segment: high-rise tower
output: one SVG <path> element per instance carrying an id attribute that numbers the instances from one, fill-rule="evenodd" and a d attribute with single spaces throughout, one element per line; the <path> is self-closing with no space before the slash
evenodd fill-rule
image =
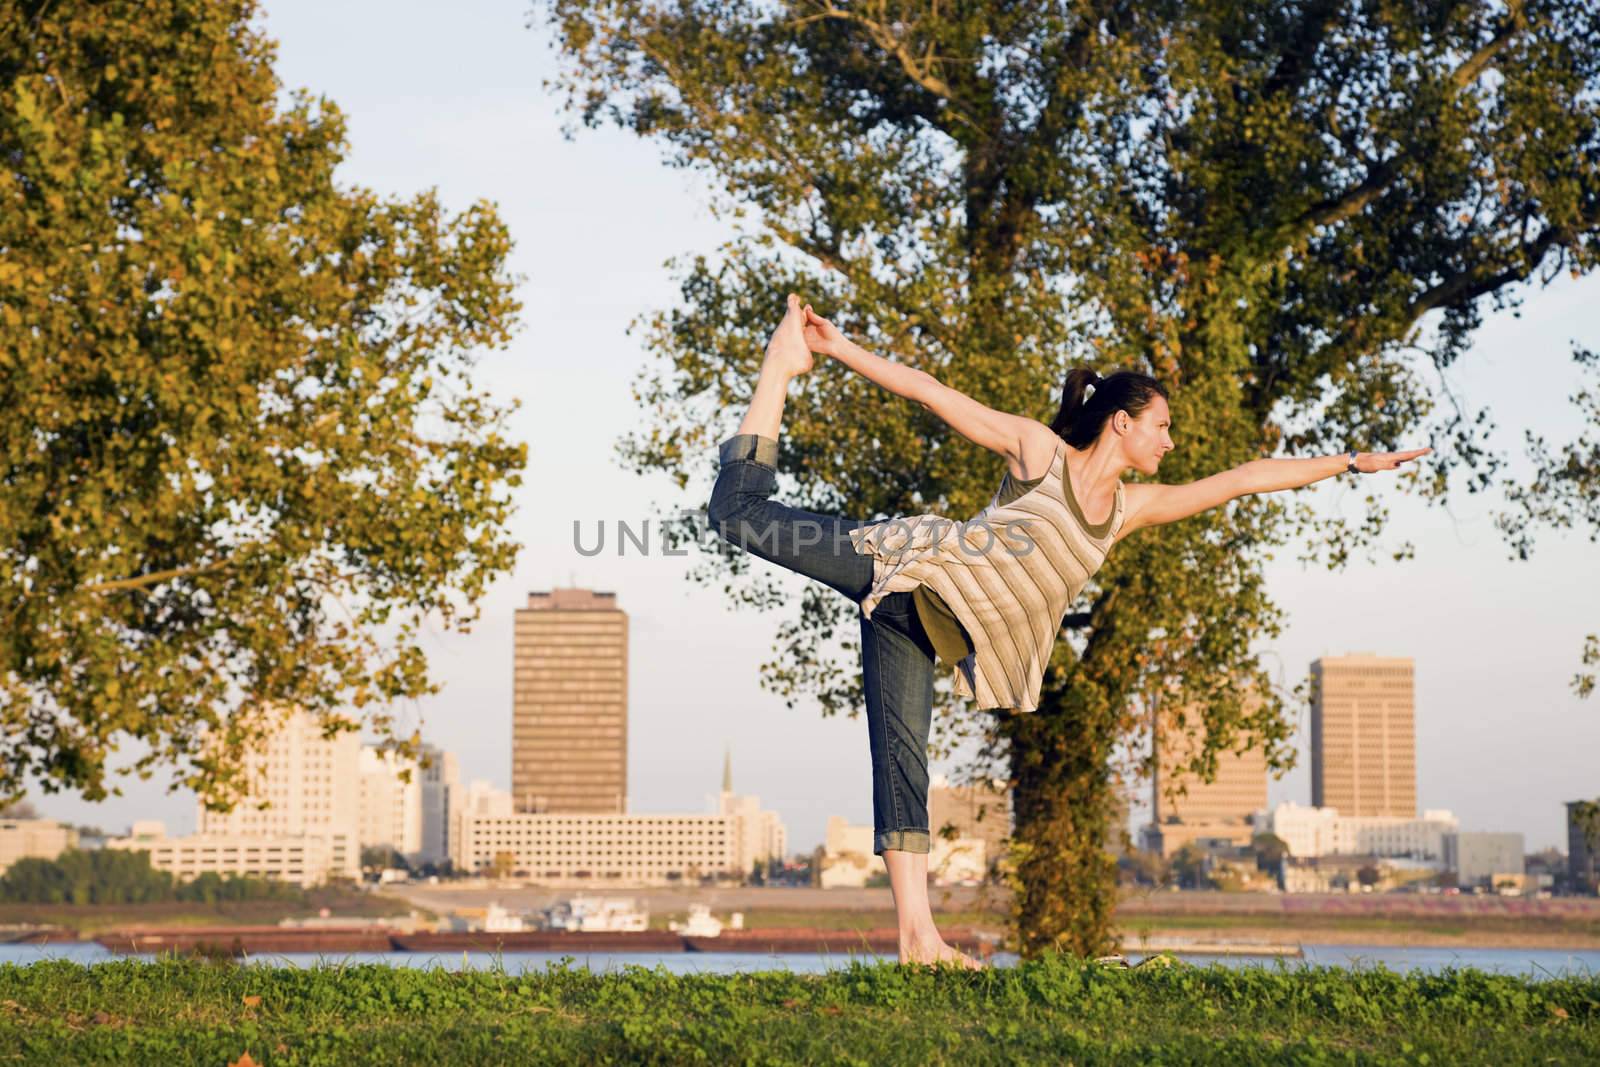
<path id="1" fill-rule="evenodd" d="M 1332 807 L 1344 816 L 1393 816 L 1411 819 L 1417 816 L 1417 788 L 1413 659 L 1362 653 L 1316 659 L 1311 666 L 1312 692 L 1311 740 L 1312 746 L 1312 804 L 1318 807 Z"/>
<path id="2" fill-rule="evenodd" d="M 514 638 L 514 691 L 512 753 L 512 797 L 517 811 L 540 813 L 622 813 L 626 811 L 627 679 L 627 616 L 615 603 L 615 593 L 559 587 L 549 592 L 531 592 L 527 607 L 516 612 Z"/>

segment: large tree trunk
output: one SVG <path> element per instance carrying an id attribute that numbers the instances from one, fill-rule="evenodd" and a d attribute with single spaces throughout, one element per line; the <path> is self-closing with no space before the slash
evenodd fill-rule
<path id="1" fill-rule="evenodd" d="M 1116 863 L 1109 852 L 1107 838 L 1114 797 L 1109 764 L 1114 738 L 1110 718 L 1070 709 L 1050 709 L 1048 704 L 1035 713 L 1012 714 L 1003 728 L 1009 743 L 1017 851 L 1013 908 L 1021 955 L 1031 958 L 1051 948 L 1082 957 L 1114 952 L 1118 944 L 1112 921 L 1117 899 Z"/>

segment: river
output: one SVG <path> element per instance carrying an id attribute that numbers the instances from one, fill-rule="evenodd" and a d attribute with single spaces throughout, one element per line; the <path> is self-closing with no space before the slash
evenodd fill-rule
<path id="1" fill-rule="evenodd" d="M 1457 948 L 1302 944 L 1304 958 L 1182 956 L 1183 961 L 1194 965 L 1255 966 L 1294 968 L 1324 966 L 1367 968 L 1381 966 L 1389 970 L 1436 972 L 1452 968 L 1545 978 L 1600 974 L 1600 950 L 1573 950 L 1513 948 Z M 784 970 L 799 973 L 819 973 L 848 964 L 852 959 L 879 960 L 870 954 L 781 954 L 689 952 L 661 953 L 593 953 L 573 954 L 575 964 L 596 971 L 618 970 L 627 965 L 659 967 L 672 974 L 742 972 Z M 563 954 L 531 952 L 497 954 L 478 952 L 447 954 L 391 952 L 324 955 L 295 953 L 254 956 L 247 962 L 272 966 L 306 966 L 381 963 L 395 966 L 488 969 L 500 966 L 512 974 L 558 965 Z M 91 964 L 124 958 L 93 942 L 67 942 L 52 944 L 0 944 L 0 964 L 26 964 L 55 959 Z M 992 958 L 995 965 L 1008 966 L 1018 962 L 1014 953 L 998 953 Z M 1141 956 L 1132 950 L 1126 954 L 1130 962 L 1138 962 Z"/>

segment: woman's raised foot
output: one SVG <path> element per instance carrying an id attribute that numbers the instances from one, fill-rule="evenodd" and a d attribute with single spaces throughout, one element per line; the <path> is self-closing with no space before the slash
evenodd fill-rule
<path id="1" fill-rule="evenodd" d="M 804 333 L 805 317 L 802 305 L 797 295 L 790 293 L 787 298 L 786 314 L 770 338 L 765 351 L 763 372 L 770 366 L 787 378 L 792 378 L 811 371 L 813 364 L 813 357 Z"/>

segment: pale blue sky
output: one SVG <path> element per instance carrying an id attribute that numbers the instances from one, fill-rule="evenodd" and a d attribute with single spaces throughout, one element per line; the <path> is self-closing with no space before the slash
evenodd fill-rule
<path id="1" fill-rule="evenodd" d="M 662 166 L 657 148 L 614 130 L 561 138 L 558 103 L 540 87 L 553 68 L 544 29 L 529 26 L 524 0 L 451 3 L 266 0 L 265 26 L 281 43 L 278 71 L 285 84 L 328 95 L 348 114 L 351 149 L 342 179 L 403 195 L 432 186 L 456 210 L 481 197 L 496 200 L 517 241 L 512 266 L 524 276 L 525 328 L 510 349 L 484 358 L 481 381 L 497 396 L 523 401 L 512 429 L 529 444 L 530 458 L 513 531 L 525 546 L 514 574 L 494 586 L 473 633 L 434 639 L 430 659 L 447 688 L 423 707 L 425 737 L 459 754 L 464 775 L 509 785 L 511 616 L 530 590 L 573 584 L 614 591 L 631 618 L 630 791 L 634 811 L 702 810 L 719 785 L 723 744 L 732 745 L 735 786 L 783 814 L 795 849 L 817 845 L 829 814 L 871 822 L 865 718 L 824 719 L 808 708 L 790 711 L 756 684 L 780 617 L 731 612 L 713 591 L 688 584 L 683 559 L 577 554 L 572 545 L 572 521 L 642 521 L 658 502 L 703 505 L 707 484 L 680 495 L 665 479 L 641 480 L 616 468 L 613 444 L 639 418 L 628 389 L 646 357 L 628 322 L 678 296 L 665 259 L 711 248 L 725 235 L 694 176 Z M 1600 701 L 1580 702 L 1568 689 L 1584 634 L 1600 628 L 1600 551 L 1582 535 L 1544 536 L 1532 562 L 1513 563 L 1491 522 L 1493 501 L 1462 495 L 1446 513 L 1391 492 L 1380 474 L 1360 486 L 1385 492 L 1393 506 L 1393 541 L 1413 540 L 1418 558 L 1329 572 L 1305 570 L 1287 553 L 1269 566 L 1273 594 L 1289 615 L 1283 636 L 1262 652 L 1292 686 L 1318 655 L 1363 651 L 1415 657 L 1420 806 L 1453 808 L 1468 829 L 1523 831 L 1530 849 L 1564 844 L 1561 801 L 1600 794 Z M 1570 338 L 1600 345 L 1600 279 L 1588 278 L 1533 295 L 1520 318 L 1502 314 L 1485 325 L 1457 380 L 1470 401 L 1494 403 L 1502 443 L 1516 455 L 1524 426 L 1559 436 L 1577 428 L 1565 399 L 1580 381 L 1568 355 Z M 156 782 L 127 784 L 124 798 L 96 806 L 68 797 L 37 798 L 45 813 L 119 830 L 135 817 L 164 818 L 175 832 L 193 829 L 193 799 Z M 1343 478 L 1312 489 L 1319 506 L 1358 517 L 1361 499 Z M 1299 767 L 1271 786 L 1271 799 L 1310 802 L 1307 751 Z"/>

